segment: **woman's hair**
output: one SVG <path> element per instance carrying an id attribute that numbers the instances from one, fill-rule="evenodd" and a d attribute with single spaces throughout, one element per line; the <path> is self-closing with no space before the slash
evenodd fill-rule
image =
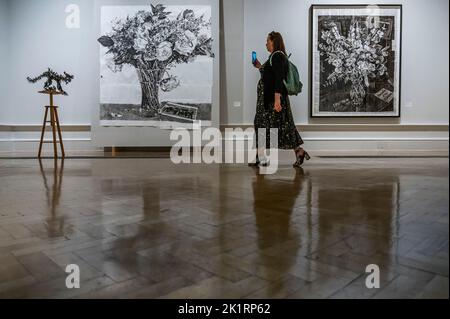
<path id="1" fill-rule="evenodd" d="M 285 54 L 287 55 L 285 46 L 284 41 L 282 35 L 278 32 L 273 31 L 268 35 L 269 39 L 273 42 L 274 49 L 274 53 L 276 51 L 281 51 Z"/>

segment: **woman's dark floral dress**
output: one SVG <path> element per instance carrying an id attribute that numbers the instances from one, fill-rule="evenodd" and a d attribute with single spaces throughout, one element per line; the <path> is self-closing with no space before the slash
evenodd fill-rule
<path id="1" fill-rule="evenodd" d="M 256 133 L 256 144 L 258 148 L 258 129 L 265 128 L 266 130 L 266 147 L 271 144 L 271 148 L 275 146 L 270 141 L 270 128 L 278 128 L 278 149 L 288 150 L 289 149 L 296 149 L 304 143 L 296 127 L 291 110 L 289 98 L 290 97 L 282 95 L 281 100 L 282 111 L 277 113 L 274 109 L 274 103 L 273 101 L 266 111 L 265 104 L 263 75 L 265 66 L 270 62 L 267 62 L 260 67 L 261 77 L 258 83 L 257 92 L 257 102 L 256 113 L 254 121 L 254 125 Z"/>

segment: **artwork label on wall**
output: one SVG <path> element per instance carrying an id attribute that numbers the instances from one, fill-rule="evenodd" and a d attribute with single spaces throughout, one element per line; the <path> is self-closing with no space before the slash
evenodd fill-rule
<path id="1" fill-rule="evenodd" d="M 155 6 L 105 6 L 101 8 L 101 37 L 97 40 L 101 44 L 100 61 L 101 65 L 100 106 L 100 126 L 146 126 L 164 128 L 192 127 L 192 123 L 199 123 L 203 126 L 211 126 L 212 106 L 213 64 L 211 17 L 211 6 L 165 6 L 160 4 Z"/>
<path id="2" fill-rule="evenodd" d="M 310 95 L 311 117 L 400 117 L 401 79 L 401 29 L 402 9 L 401 5 L 360 6 L 354 5 L 312 5 L 311 10 L 311 90 Z"/>

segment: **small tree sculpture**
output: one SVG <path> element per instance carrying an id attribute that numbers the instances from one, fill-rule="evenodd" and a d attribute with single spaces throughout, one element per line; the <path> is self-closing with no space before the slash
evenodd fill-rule
<path id="1" fill-rule="evenodd" d="M 196 17 L 193 10 L 186 10 L 180 13 L 176 19 L 168 19 L 169 13 L 164 6 L 160 4 L 155 6 L 151 5 L 151 11 L 138 11 L 135 15 L 122 20 L 115 21 L 112 32 L 99 38 L 100 44 L 109 49 L 106 54 L 112 55 L 113 59 L 107 66 L 114 72 L 120 72 L 125 64 L 132 65 L 136 69 L 141 84 L 142 94 L 141 111 L 147 111 L 158 117 L 161 108 L 159 97 L 159 89 L 168 92 L 178 87 L 180 83 L 178 78 L 170 74 L 169 70 L 177 64 L 193 62 L 198 55 L 214 57 L 212 50 L 212 39 L 209 35 L 201 33 L 204 28 L 210 26 L 210 21 L 205 21 L 204 16 Z"/>
<path id="2" fill-rule="evenodd" d="M 46 78 L 44 85 L 44 91 L 58 91 L 64 95 L 69 95 L 62 88 L 61 82 L 64 82 L 66 85 L 71 82 L 74 78 L 74 76 L 64 72 L 63 75 L 56 73 L 52 69 L 48 68 L 48 70 L 44 72 L 40 75 L 34 78 L 27 77 L 27 80 L 31 83 L 35 83 L 39 81 L 44 78 Z M 55 82 L 55 84 L 52 83 Z"/>

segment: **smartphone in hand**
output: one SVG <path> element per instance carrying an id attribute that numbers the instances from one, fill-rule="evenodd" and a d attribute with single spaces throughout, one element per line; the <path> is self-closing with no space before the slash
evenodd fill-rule
<path id="1" fill-rule="evenodd" d="M 254 50 L 252 53 L 252 64 L 255 64 L 257 60 L 257 54 Z"/>

